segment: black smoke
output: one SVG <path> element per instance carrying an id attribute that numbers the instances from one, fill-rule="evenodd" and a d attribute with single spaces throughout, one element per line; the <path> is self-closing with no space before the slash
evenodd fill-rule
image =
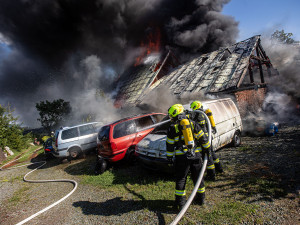
<path id="1" fill-rule="evenodd" d="M 148 35 L 159 30 L 161 38 L 161 50 L 172 49 L 178 56 L 182 55 L 186 59 L 195 54 L 205 53 L 234 42 L 238 32 L 238 23 L 231 17 L 220 14 L 223 7 L 229 0 L 104 0 L 45 0 L 41 1 L 33 0 L 0 0 L 0 41 L 6 40 L 6 44 L 0 44 L 0 104 L 10 103 L 16 110 L 26 124 L 30 125 L 36 120 L 35 103 L 46 99 L 50 100 L 61 98 L 71 102 L 72 108 L 85 96 L 91 96 L 97 88 L 105 93 L 108 99 L 113 91 L 112 81 L 118 77 L 128 65 L 133 63 L 142 40 L 146 42 Z M 9 50 L 5 49 L 8 44 Z"/>

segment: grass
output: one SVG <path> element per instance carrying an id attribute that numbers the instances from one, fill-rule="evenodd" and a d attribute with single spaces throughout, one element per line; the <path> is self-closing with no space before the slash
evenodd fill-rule
<path id="1" fill-rule="evenodd" d="M 88 159 L 79 163 L 67 167 L 66 171 L 74 175 L 79 175 L 81 185 L 92 185 L 121 197 L 122 201 L 132 201 L 134 206 L 139 205 L 138 209 L 148 210 L 160 213 L 167 225 L 175 219 L 177 212 L 172 209 L 175 198 L 174 194 L 175 184 L 175 179 L 173 175 L 147 171 L 138 166 L 119 165 L 109 169 L 102 174 L 97 176 L 93 175 L 93 166 L 95 162 Z M 179 224 L 194 224 L 198 223 L 205 224 L 239 224 L 245 222 L 256 223 L 260 224 L 261 215 L 259 215 L 259 206 L 241 201 L 233 201 L 234 197 L 230 195 L 231 191 L 230 186 L 235 184 L 234 179 L 229 177 L 222 184 L 226 190 L 222 190 L 229 193 L 225 194 L 219 194 L 218 198 L 211 193 L 216 190 L 220 184 L 206 182 L 206 189 L 208 193 L 207 202 L 206 206 L 191 205 L 186 214 Z M 187 197 L 190 195 L 194 187 L 193 183 L 190 177 L 188 176 L 186 187 Z M 242 190 L 248 186 L 254 185 L 255 181 L 252 183 L 246 184 L 245 182 L 243 187 L 239 186 L 238 189 Z M 140 216 L 140 221 L 147 221 L 147 217 Z M 220 189 L 216 191 L 223 192 Z M 262 189 L 257 191 L 263 191 Z"/>
<path id="2" fill-rule="evenodd" d="M 242 186 L 240 187 L 244 188 L 244 191 L 248 193 L 259 193 L 264 196 L 267 197 L 281 197 L 285 195 L 286 193 L 283 187 L 281 187 L 280 182 L 279 184 L 278 179 L 274 179 L 270 178 L 267 179 L 263 177 L 251 177 L 246 180 L 244 180 Z"/>
<path id="3" fill-rule="evenodd" d="M 14 192 L 13 196 L 12 197 L 8 199 L 8 202 L 12 204 L 13 205 L 15 205 L 21 202 L 27 202 L 29 199 L 28 194 L 26 192 L 31 188 L 28 186 L 23 186 L 23 187 Z"/>
<path id="4" fill-rule="evenodd" d="M 18 161 L 19 162 L 24 162 L 29 160 L 33 152 L 39 148 L 43 147 L 39 145 L 40 146 L 32 146 L 32 145 L 30 146 L 26 149 L 23 150 L 19 152 L 20 151 L 13 151 L 15 154 L 11 156 L 8 156 L 6 160 L 2 161 L 0 165 L 3 165 L 21 155 L 24 154 L 24 158 L 22 155 Z M 38 151 L 38 155 L 39 154 L 44 151 L 41 149 L 42 150 Z"/>

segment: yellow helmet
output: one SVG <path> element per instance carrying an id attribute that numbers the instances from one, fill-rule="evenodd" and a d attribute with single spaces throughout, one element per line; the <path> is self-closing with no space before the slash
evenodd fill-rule
<path id="1" fill-rule="evenodd" d="M 190 107 L 192 110 L 196 110 L 202 108 L 202 103 L 199 101 L 195 101 L 191 103 Z"/>
<path id="2" fill-rule="evenodd" d="M 184 107 L 180 104 L 176 104 L 172 106 L 168 109 L 168 112 L 169 116 L 174 118 L 175 117 L 184 112 Z"/>

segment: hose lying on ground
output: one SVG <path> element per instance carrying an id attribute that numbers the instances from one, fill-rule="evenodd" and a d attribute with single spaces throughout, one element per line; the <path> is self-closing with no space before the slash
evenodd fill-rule
<path id="1" fill-rule="evenodd" d="M 8 169 L 13 169 L 29 165 L 38 164 L 42 163 L 42 164 L 33 170 L 27 173 L 23 178 L 24 182 L 34 183 L 38 183 L 57 182 L 68 182 L 73 184 L 74 186 L 74 187 L 71 192 L 70 192 L 62 198 L 59 200 L 41 210 L 22 221 L 17 224 L 18 225 L 24 224 L 37 216 L 48 210 L 57 205 L 61 202 L 63 201 L 71 195 L 76 190 L 78 185 L 76 181 L 67 179 L 49 180 L 30 180 L 26 179 L 27 175 L 28 175 L 36 170 L 40 168 L 46 164 L 46 161 L 41 161 L 39 162 L 35 162 L 19 166 L 14 167 Z M 7 163 L 0 168 L 0 170 L 4 170 L 2 168 L 7 165 L 19 159 L 17 159 Z"/>
<path id="2" fill-rule="evenodd" d="M 203 178 L 204 173 L 206 169 L 206 167 L 208 160 L 208 156 L 205 154 L 203 165 L 199 175 L 198 179 L 192 192 L 186 203 L 181 210 L 174 220 L 171 224 L 172 225 L 176 225 L 184 215 L 194 198 L 196 194 L 201 182 Z M 205 117 L 206 120 L 208 124 L 208 127 L 209 141 L 212 146 L 211 135 L 211 125 L 209 119 L 205 113 L 201 111 L 200 111 Z"/>

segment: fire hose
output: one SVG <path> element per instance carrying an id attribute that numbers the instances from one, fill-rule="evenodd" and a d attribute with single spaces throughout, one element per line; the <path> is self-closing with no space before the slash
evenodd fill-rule
<path id="1" fill-rule="evenodd" d="M 206 167 L 208 159 L 208 156 L 206 155 L 205 154 L 203 166 L 201 170 L 197 181 L 193 190 L 186 203 L 181 210 L 174 220 L 171 224 L 172 225 L 176 225 L 184 215 L 194 198 L 196 194 L 202 180 Z M 201 111 L 200 111 L 205 117 L 206 120 L 208 124 L 208 127 L 209 141 L 211 144 L 211 125 L 209 119 L 205 113 Z"/>
<path id="2" fill-rule="evenodd" d="M 29 165 L 38 164 L 42 163 L 42 164 L 33 170 L 27 173 L 23 178 L 24 182 L 34 183 L 38 183 L 57 182 L 68 182 L 73 184 L 74 186 L 71 192 L 70 192 L 62 198 L 59 200 L 41 210 L 27 218 L 16 224 L 19 225 L 24 224 L 37 216 L 48 210 L 57 205 L 61 202 L 63 201 L 71 195 L 76 190 L 78 185 L 76 181 L 67 179 L 48 180 L 32 180 L 26 179 L 27 175 L 28 175 L 33 172 L 40 168 L 46 164 L 46 161 L 38 161 L 40 162 L 35 162 L 11 168 L 9 169 L 13 169 Z M 4 170 L 2 168 L 9 164 L 10 164 L 15 161 L 20 159 L 22 158 L 19 158 L 7 163 L 0 168 L 0 171 Z M 23 158 L 25 155 L 22 157 Z"/>

